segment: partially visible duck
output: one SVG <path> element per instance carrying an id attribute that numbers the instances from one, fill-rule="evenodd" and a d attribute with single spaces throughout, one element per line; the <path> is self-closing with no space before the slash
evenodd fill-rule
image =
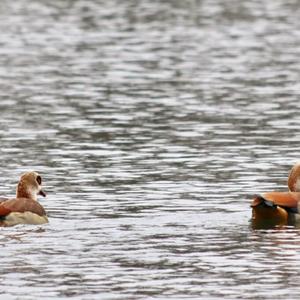
<path id="1" fill-rule="evenodd" d="M 30 171 L 32 172 L 27 172 L 22 175 L 17 186 L 16 197 L 11 199 L 7 198 L 0 198 L 0 226 L 10 226 L 18 224 L 43 224 L 48 222 L 48 219 L 45 210 L 41 204 L 37 200 L 38 195 L 45 197 L 46 195 L 41 186 L 42 184 L 42 179 L 40 175 L 36 172 Z"/>
<path id="2" fill-rule="evenodd" d="M 252 220 L 255 225 L 259 226 L 263 224 L 276 225 L 286 225 L 294 222 L 300 219 L 300 162 L 299 162 L 293 166 L 290 172 L 288 179 L 288 184 L 289 192 L 269 192 L 256 195 L 252 201 L 251 208 L 252 206 Z"/>

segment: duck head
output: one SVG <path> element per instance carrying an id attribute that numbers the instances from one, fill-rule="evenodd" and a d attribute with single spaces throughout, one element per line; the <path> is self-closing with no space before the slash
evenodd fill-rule
<path id="1" fill-rule="evenodd" d="M 45 192 L 42 189 L 42 179 L 40 175 L 36 172 L 32 171 L 25 173 L 21 175 L 17 188 L 17 190 L 16 194 L 17 198 L 28 198 L 30 199 L 37 200 L 37 196 L 40 195 L 44 197 L 46 196 Z"/>
<path id="2" fill-rule="evenodd" d="M 291 192 L 300 192 L 300 162 L 297 162 L 292 168 L 289 175 L 288 182 L 288 187 Z"/>

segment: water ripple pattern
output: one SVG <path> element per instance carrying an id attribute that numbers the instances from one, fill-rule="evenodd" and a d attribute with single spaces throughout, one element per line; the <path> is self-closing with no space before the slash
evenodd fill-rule
<path id="1" fill-rule="evenodd" d="M 253 230 L 250 225 L 250 201 L 253 194 L 274 189 L 285 191 L 289 168 L 299 159 L 300 30 L 298 1 L 178 0 L 155 1 L 37 0 L 3 1 L 0 5 L 0 139 L 1 143 L 0 194 L 13 195 L 18 176 L 25 170 L 36 169 L 43 175 L 47 199 L 40 199 L 49 214 L 50 223 L 42 226 L 19 226 L 1 229 L 0 294 L 3 299 L 244 299 L 300 299 L 300 230 L 294 227 Z"/>

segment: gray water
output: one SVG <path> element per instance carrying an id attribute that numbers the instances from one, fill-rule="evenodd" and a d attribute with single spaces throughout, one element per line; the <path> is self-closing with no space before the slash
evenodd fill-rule
<path id="1" fill-rule="evenodd" d="M 263 191 L 287 189 L 286 181 L 289 169 L 299 159 L 300 129 L 299 111 L 300 107 L 300 40 L 299 1 L 180 0 L 152 1 L 121 0 L 99 1 L 20 0 L 0 2 L 0 191 L 1 195 L 13 195 L 18 178 L 23 171 L 34 169 L 42 174 L 48 197 L 40 201 L 48 212 L 50 223 L 42 226 L 22 225 L 1 229 L 0 284 L 0 299 L 300 299 L 300 229 L 294 226 L 257 230 L 252 229 L 249 220 L 251 216 L 250 203 L 252 195 Z"/>

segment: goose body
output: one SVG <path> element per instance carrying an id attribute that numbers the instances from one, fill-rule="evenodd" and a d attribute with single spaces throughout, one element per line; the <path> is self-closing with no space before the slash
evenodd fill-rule
<path id="1" fill-rule="evenodd" d="M 17 188 L 16 197 L 11 199 L 2 197 L 0 199 L 0 226 L 11 226 L 19 224 L 43 224 L 48 222 L 48 219 L 45 210 L 42 205 L 38 202 L 37 197 L 38 195 L 47 196 L 41 188 L 42 182 L 41 176 L 36 172 L 25 172 L 20 178 Z"/>
<path id="2" fill-rule="evenodd" d="M 290 172 L 288 179 L 288 184 L 289 192 L 269 192 L 260 194 L 255 196 L 251 203 L 252 211 L 252 220 L 255 224 L 259 224 L 266 223 L 277 225 L 285 225 L 295 221 L 300 220 L 300 163 L 296 163 L 293 167 Z"/>

